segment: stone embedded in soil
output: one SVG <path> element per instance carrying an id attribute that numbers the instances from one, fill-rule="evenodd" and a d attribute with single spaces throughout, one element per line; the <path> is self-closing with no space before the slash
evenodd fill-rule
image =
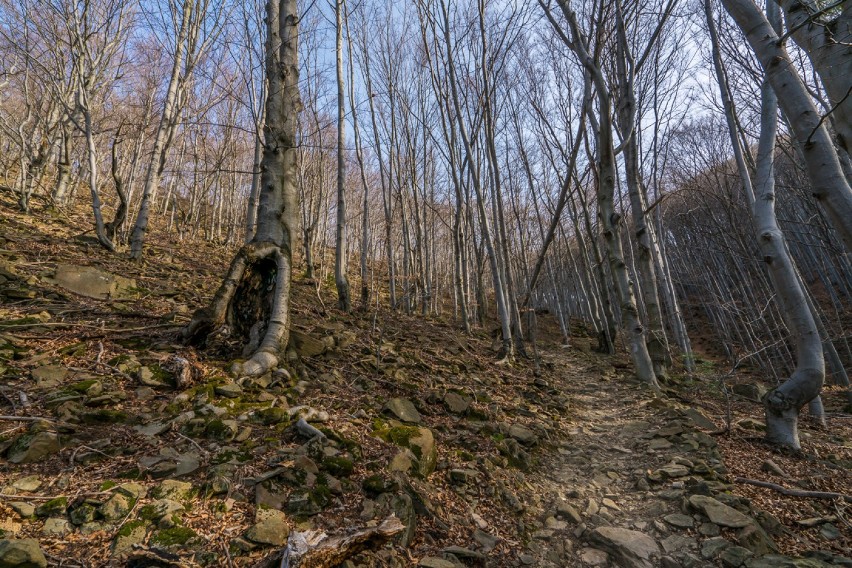
<path id="1" fill-rule="evenodd" d="M 680 528 L 693 528 L 695 521 L 691 516 L 683 514 L 676 513 L 667 515 L 663 518 L 665 522 L 675 527 Z"/>
<path id="2" fill-rule="evenodd" d="M 286 515 L 280 511 L 272 509 L 258 509 L 255 516 L 255 524 L 249 528 L 245 535 L 247 539 L 255 543 L 279 546 L 286 544 L 289 534 L 290 529 L 288 524 Z"/>
<path id="3" fill-rule="evenodd" d="M 63 518 L 48 518 L 45 522 L 42 529 L 43 534 L 51 536 L 64 536 L 73 530 L 69 522 Z"/>
<path id="4" fill-rule="evenodd" d="M 35 506 L 27 502 L 14 501 L 7 504 L 22 518 L 28 518 L 32 517 L 35 513 Z"/>
<path id="5" fill-rule="evenodd" d="M 422 419 L 420 414 L 410 400 L 402 398 L 392 398 L 384 405 L 384 412 L 392 414 L 400 420 L 409 423 L 418 424 L 422 422 Z"/>
<path id="6" fill-rule="evenodd" d="M 417 566 L 421 568 L 455 568 L 457 565 L 447 560 L 437 557 L 423 557 L 419 562 Z"/>
<path id="7" fill-rule="evenodd" d="M 34 368 L 31 372 L 32 377 L 36 382 L 38 388 L 45 389 L 51 389 L 60 385 L 67 377 L 69 373 L 68 369 L 60 365 L 54 364 L 48 364 Z"/>
<path id="8" fill-rule="evenodd" d="M 151 497 L 158 499 L 169 499 L 177 501 L 185 501 L 192 495 L 193 489 L 193 484 L 170 479 L 164 481 L 151 491 Z"/>
<path id="9" fill-rule="evenodd" d="M 232 383 L 221 385 L 215 387 L 214 390 L 215 394 L 227 398 L 236 398 L 240 397 L 243 393 L 242 388 L 238 384 Z"/>
<path id="10" fill-rule="evenodd" d="M 615 527 L 604 526 L 594 529 L 590 535 L 591 542 L 599 546 L 618 559 L 618 565 L 627 568 L 652 568 L 654 564 L 652 559 L 660 553 L 659 547 L 655 540 L 642 532 Z"/>
<path id="11" fill-rule="evenodd" d="M 132 297 L 131 289 L 136 287 L 135 280 L 112 274 L 93 267 L 59 264 L 56 269 L 53 279 L 58 285 L 74 293 L 88 297 L 103 300 L 112 299 L 112 300 Z"/>
<path id="12" fill-rule="evenodd" d="M 519 424 L 511 424 L 506 430 L 507 435 L 525 446 L 535 446 L 538 442 L 538 437 L 531 429 Z"/>
<path id="13" fill-rule="evenodd" d="M 603 566 L 607 564 L 609 556 L 605 551 L 589 547 L 579 550 L 579 556 L 584 565 L 589 566 Z"/>
<path id="14" fill-rule="evenodd" d="M 718 557 L 721 562 L 721 565 L 727 568 L 738 568 L 744 564 L 748 560 L 753 557 L 753 553 L 748 549 L 738 546 L 731 546 L 725 549 Z"/>
<path id="15" fill-rule="evenodd" d="M 32 492 L 37 491 L 40 486 L 42 485 L 42 481 L 36 476 L 29 476 L 19 479 L 12 483 L 12 485 L 16 490 L 28 492 Z"/>
<path id="16" fill-rule="evenodd" d="M 61 447 L 58 434 L 51 432 L 39 432 L 34 434 L 24 434 L 17 439 L 9 450 L 7 459 L 12 463 L 19 464 L 26 464 L 38 462 L 60 451 Z"/>
<path id="17" fill-rule="evenodd" d="M 466 397 L 451 391 L 444 394 L 443 401 L 448 411 L 453 414 L 464 415 L 469 409 L 471 402 L 470 398 Z"/>
<path id="18" fill-rule="evenodd" d="M 742 528 L 754 524 L 754 520 L 746 515 L 729 506 L 722 503 L 712 497 L 701 495 L 692 495 L 689 499 L 690 505 L 696 509 L 702 512 L 709 518 L 712 523 L 722 526 L 733 528 Z"/>
<path id="19" fill-rule="evenodd" d="M 4 539 L 0 541 L 0 568 L 47 568 L 47 560 L 39 545 L 38 541 L 34 539 Z"/>

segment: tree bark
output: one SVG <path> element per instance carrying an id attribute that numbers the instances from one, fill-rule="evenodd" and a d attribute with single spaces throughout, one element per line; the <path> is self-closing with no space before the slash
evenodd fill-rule
<path id="1" fill-rule="evenodd" d="M 722 0 L 723 4 L 742 31 L 765 71 L 767 79 L 774 90 L 781 108 L 802 147 L 805 163 L 811 182 L 813 195 L 823 208 L 842 240 L 848 252 L 852 252 L 852 190 L 842 170 L 834 145 L 806 88 L 778 35 L 752 0 Z"/>
<path id="2" fill-rule="evenodd" d="M 266 108 L 266 117 L 257 230 L 252 240 L 237 253 L 223 282 L 209 306 L 196 312 L 183 334 L 189 343 L 203 343 L 209 335 L 226 323 L 247 339 L 248 360 L 234 365 L 233 372 L 238 375 L 258 376 L 279 364 L 279 355 L 286 346 L 289 335 L 289 302 L 292 267 L 292 236 L 297 224 L 298 191 L 296 187 L 297 125 L 301 102 L 299 90 L 298 39 L 298 13 L 296 0 L 271 0 L 266 4 L 268 32 L 265 63 L 269 86 Z"/>

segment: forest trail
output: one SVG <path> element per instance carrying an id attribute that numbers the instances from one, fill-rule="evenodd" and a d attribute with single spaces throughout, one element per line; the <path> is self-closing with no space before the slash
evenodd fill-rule
<path id="1" fill-rule="evenodd" d="M 230 251 L 208 244 L 154 243 L 160 253 L 143 266 L 104 252 L 82 231 L 85 216 L 26 218 L 3 201 L 0 249 L 0 372 L 2 388 L 0 438 L 0 538 L 36 548 L 53 567 L 127 566 L 128 560 L 164 551 L 177 555 L 174 566 L 251 566 L 280 548 L 288 532 L 322 529 L 330 533 L 374 525 L 393 512 L 406 524 L 406 531 L 388 547 L 361 555 L 344 564 L 348 568 L 490 566 L 666 566 L 814 567 L 851 564 L 837 555 L 850 549 L 850 532 L 844 503 L 784 497 L 765 489 L 730 484 L 734 474 L 820 491 L 852 492 L 850 426 L 838 421 L 828 433 L 805 427 L 806 452 L 801 455 L 774 454 L 759 442 L 759 405 L 734 399 L 735 426 L 728 436 L 709 436 L 723 424 L 724 408 L 715 374 L 678 377 L 659 398 L 630 378 L 626 355 L 597 355 L 582 325 L 574 325 L 571 347 L 560 346 L 555 322 L 543 313 L 539 331 L 540 373 L 529 360 L 499 363 L 491 336 L 481 329 L 466 337 L 446 318 L 425 319 L 384 310 L 343 314 L 333 309 L 331 286 L 296 278 L 294 289 L 294 342 L 288 369 L 253 380 L 235 380 L 225 371 L 238 350 L 225 336 L 201 350 L 188 350 L 174 339 L 190 313 L 212 294 Z M 82 281 L 101 282 L 109 281 L 104 298 L 70 291 Z M 300 416 L 324 432 L 325 439 L 307 439 L 294 425 Z M 759 471 L 768 458 L 789 476 Z"/>

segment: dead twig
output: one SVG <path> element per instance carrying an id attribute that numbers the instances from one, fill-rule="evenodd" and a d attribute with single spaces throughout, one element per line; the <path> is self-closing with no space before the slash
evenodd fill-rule
<path id="1" fill-rule="evenodd" d="M 820 499 L 841 499 L 852 504 L 852 495 L 840 493 L 802 490 L 788 488 L 774 483 L 763 481 L 739 477 L 735 477 L 733 482 L 752 485 L 772 489 L 787 496 L 802 497 Z"/>

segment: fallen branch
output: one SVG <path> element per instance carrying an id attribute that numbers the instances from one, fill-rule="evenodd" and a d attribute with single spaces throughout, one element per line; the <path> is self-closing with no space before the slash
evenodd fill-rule
<path id="1" fill-rule="evenodd" d="M 38 422 L 43 421 L 62 427 L 76 430 L 78 427 L 72 424 L 45 417 L 35 416 L 20 416 L 0 415 L 0 421 Z"/>
<path id="2" fill-rule="evenodd" d="M 778 492 L 788 496 L 822 499 L 842 499 L 847 502 L 852 503 L 852 495 L 840 493 L 803 490 L 793 489 L 769 482 L 738 477 L 734 477 L 734 482 L 772 489 Z"/>
<path id="3" fill-rule="evenodd" d="M 376 527 L 357 530 L 348 534 L 328 537 L 325 533 L 317 531 L 291 534 L 286 548 L 278 551 L 255 564 L 253 568 L 331 568 L 339 565 L 349 558 L 365 550 L 380 547 L 396 535 L 405 530 L 405 525 L 396 517 L 392 515 Z"/>

